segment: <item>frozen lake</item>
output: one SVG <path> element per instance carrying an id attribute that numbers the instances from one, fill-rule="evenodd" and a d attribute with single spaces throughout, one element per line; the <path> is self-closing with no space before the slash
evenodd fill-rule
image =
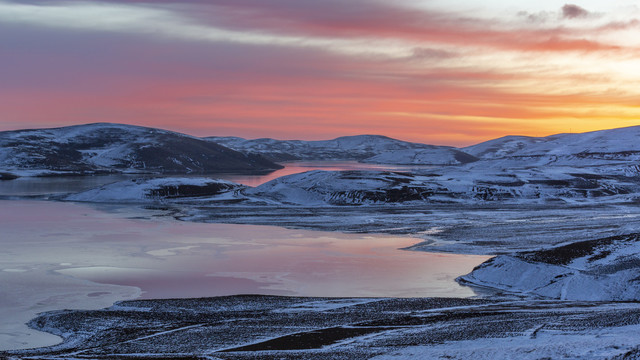
<path id="1" fill-rule="evenodd" d="M 132 206 L 112 206 L 21 200 L 30 196 L 41 198 L 85 190 L 105 184 L 141 176 L 137 175 L 108 175 L 102 176 L 35 178 L 21 178 L 10 181 L 0 181 L 0 197 L 13 200 L 0 200 L 0 301 L 0 350 L 50 345 L 59 342 L 59 337 L 31 330 L 24 324 L 39 312 L 62 309 L 95 309 L 105 307 L 119 300 L 142 298 L 178 298 L 244 294 L 258 294 L 338 297 L 342 296 L 401 297 L 441 296 L 460 297 L 475 295 L 470 289 L 458 285 L 453 279 L 464 274 L 489 257 L 404 251 L 398 249 L 418 243 L 420 239 L 383 235 L 349 234 L 285 229 L 277 227 L 179 222 L 161 211 Z M 252 186 L 256 186 L 280 176 L 318 169 L 331 170 L 410 170 L 407 166 L 392 167 L 348 161 L 344 162 L 289 162 L 284 169 L 265 175 L 219 174 L 211 176 Z"/>
<path id="2" fill-rule="evenodd" d="M 485 256 L 428 253 L 398 250 L 420 241 L 407 237 L 294 230 L 277 227 L 180 222 L 157 211 L 134 207 L 96 207 L 84 204 L 38 201 L 2 200 L 0 206 L 1 245 L 0 266 L 0 349 L 14 349 L 58 343 L 59 338 L 30 330 L 23 324 L 40 312 L 68 308 L 80 309 L 101 308 L 123 299 L 197 297 L 239 294 L 263 294 L 308 296 L 405 297 L 439 296 L 462 297 L 475 295 L 470 289 L 459 285 L 453 280 L 489 258 Z"/>

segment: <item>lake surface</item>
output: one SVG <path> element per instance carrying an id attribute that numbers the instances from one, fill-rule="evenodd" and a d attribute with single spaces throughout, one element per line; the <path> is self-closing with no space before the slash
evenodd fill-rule
<path id="1" fill-rule="evenodd" d="M 143 177 L 153 177 L 149 175 L 126 175 L 119 174 L 113 175 L 84 176 L 20 178 L 8 181 L 0 181 L 0 197 L 6 198 L 30 196 L 46 197 L 87 190 L 107 184 L 128 179 Z M 352 170 L 409 171 L 415 169 L 422 169 L 429 168 L 429 166 L 380 165 L 359 163 L 355 161 L 309 161 L 305 162 L 294 162 L 284 163 L 285 168 L 266 174 L 259 175 L 233 174 L 187 175 L 191 176 L 203 176 L 226 180 L 250 186 L 257 186 L 279 177 L 314 170 L 325 170 L 329 171 Z M 184 175 L 173 175 L 177 177 L 184 177 Z"/>
<path id="2" fill-rule="evenodd" d="M 245 175 L 223 174 L 217 177 L 227 180 L 250 186 L 257 186 L 264 183 L 282 176 L 294 174 L 314 170 L 336 171 L 357 170 L 397 171 L 409 171 L 417 169 L 425 169 L 434 167 L 432 166 L 390 165 L 360 163 L 355 161 L 301 161 L 299 162 L 291 162 L 283 163 L 284 168 L 265 175 Z"/>
<path id="3" fill-rule="evenodd" d="M 246 294 L 345 297 L 413 297 L 436 296 L 462 297 L 475 295 L 471 289 L 458 285 L 453 279 L 469 272 L 489 257 L 404 251 L 400 249 L 421 241 L 407 237 L 308 231 L 261 226 L 180 222 L 160 211 L 121 205 L 97 205 L 28 200 L 23 197 L 43 198 L 86 190 L 109 183 L 134 178 L 142 175 L 107 175 L 107 176 L 23 178 L 0 183 L 0 206 L 0 318 L 0 350 L 52 345 L 61 341 L 58 337 L 29 329 L 25 323 L 40 312 L 63 309 L 96 309 L 112 305 L 115 301 L 142 298 L 178 298 Z M 212 176 L 251 186 L 256 186 L 281 176 L 312 170 L 411 170 L 417 167 L 393 166 L 330 161 L 287 163 L 285 168 L 266 175 L 218 174 Z"/>
<path id="4" fill-rule="evenodd" d="M 193 223 L 177 221 L 158 211 L 129 206 L 96 206 L 72 203 L 20 200 L 0 200 L 0 243 L 3 250 L 0 257 L 0 349 L 12 349 L 47 345 L 59 342 L 57 337 L 28 329 L 24 323 L 40 312 L 68 308 L 78 309 L 101 308 L 123 299 L 194 297 L 240 294 L 261 294 L 315 296 L 399 297 L 448 296 L 462 297 L 474 295 L 473 291 L 456 283 L 455 278 L 470 271 L 489 257 L 404 251 L 397 249 L 414 244 L 420 240 L 406 237 L 297 230 L 263 226 Z"/>

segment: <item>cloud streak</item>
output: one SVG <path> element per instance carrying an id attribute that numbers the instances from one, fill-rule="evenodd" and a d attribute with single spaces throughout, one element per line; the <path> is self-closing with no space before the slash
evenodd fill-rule
<path id="1" fill-rule="evenodd" d="M 563 26 L 544 28 L 516 26 L 506 21 L 501 23 L 491 19 L 474 18 L 468 14 L 410 8 L 407 4 L 359 0 L 346 2 L 334 0 L 320 2 L 313 0 L 278 0 L 270 1 L 240 0 L 234 1 L 218 0 L 209 2 L 193 0 L 181 2 L 135 0 L 102 2 L 38 2 L 38 4 L 0 3 L 0 19 L 16 23 L 93 31 L 130 32 L 200 41 L 229 41 L 252 44 L 267 44 L 341 49 L 354 48 L 363 52 L 372 50 L 362 45 L 368 41 L 380 46 L 383 40 L 412 43 L 430 43 L 443 45 L 487 47 L 523 51 L 600 51 L 619 50 L 620 46 L 600 42 L 593 37 L 614 27 L 637 26 L 635 22 L 625 24 L 618 22 L 597 27 L 570 28 Z M 563 18 L 584 18 L 590 13 L 575 5 L 565 5 L 562 9 Z"/>
<path id="2" fill-rule="evenodd" d="M 279 0 L 145 1 L 0 1 L 0 79 L 0 107 L 6 120 L 3 129 L 101 121 L 125 122 L 168 128 L 200 135 L 236 135 L 252 137 L 325 138 L 372 131 L 415 141 L 460 145 L 511 133 L 538 135 L 564 131 L 628 125 L 640 116 L 636 101 L 640 93 L 633 85 L 640 77 L 634 62 L 638 40 L 624 36 L 639 26 L 638 20 L 624 14 L 596 16 L 581 7 L 568 4 L 532 18 L 528 12 L 493 18 L 442 8 L 419 7 L 412 2 Z"/>

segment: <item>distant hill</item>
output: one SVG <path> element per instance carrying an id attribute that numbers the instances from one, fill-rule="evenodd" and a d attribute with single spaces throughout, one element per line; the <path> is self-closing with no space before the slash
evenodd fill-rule
<path id="1" fill-rule="evenodd" d="M 212 142 L 183 134 L 151 128 L 118 124 L 97 123 L 92 124 L 46 129 L 9 131 L 0 132 L 0 171 L 22 175 L 117 173 L 143 172 L 158 173 L 205 173 L 228 172 L 264 172 L 278 169 L 283 167 L 255 154 L 247 155 Z"/>
<path id="2" fill-rule="evenodd" d="M 560 134 L 543 137 L 507 136 L 460 149 L 449 147 L 408 142 L 378 135 L 359 135 L 319 141 L 261 139 L 249 140 L 237 137 L 215 137 L 199 138 L 166 130 L 119 124 L 98 123 L 47 129 L 24 130 L 0 132 L 0 180 L 23 176 L 116 173 L 198 174 L 228 172 L 268 172 L 283 167 L 274 162 L 290 161 L 347 160 L 383 164 L 422 165 L 463 165 L 471 172 L 506 169 L 523 169 L 550 165 L 575 167 L 616 165 L 615 173 L 634 176 L 640 171 L 636 165 L 640 160 L 640 126 L 573 134 Z"/>
<path id="3" fill-rule="evenodd" d="M 547 158 L 564 161 L 573 159 L 578 162 L 592 161 L 640 160 L 640 126 L 629 127 L 582 133 L 558 134 L 544 137 L 507 136 L 460 149 L 480 159 L 532 158 Z"/>
<path id="4" fill-rule="evenodd" d="M 452 147 L 431 145 L 407 142 L 379 135 L 358 135 L 341 137 L 331 140 L 314 141 L 292 140 L 278 140 L 266 138 L 251 140 L 235 137 L 211 137 L 205 138 L 238 151 L 262 155 L 274 161 L 309 160 L 356 160 L 364 162 L 387 164 L 442 165 L 456 165 L 475 161 L 477 158 Z"/>

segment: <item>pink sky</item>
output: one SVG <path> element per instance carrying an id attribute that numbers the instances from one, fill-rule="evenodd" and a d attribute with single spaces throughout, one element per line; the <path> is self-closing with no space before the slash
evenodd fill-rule
<path id="1" fill-rule="evenodd" d="M 587 131 L 640 124 L 640 91 L 636 85 L 640 79 L 639 47 L 640 9 L 631 1 L 565 3 L 549 0 L 511 2 L 458 0 L 348 1 L 329 0 L 93 1 L 0 1 L 0 130 L 61 126 L 94 122 L 116 122 L 164 128 L 200 136 L 272 137 L 282 139 L 325 139 L 354 134 L 381 134 L 405 140 L 451 145 L 466 145 L 509 134 L 540 136 L 554 133 Z"/>

